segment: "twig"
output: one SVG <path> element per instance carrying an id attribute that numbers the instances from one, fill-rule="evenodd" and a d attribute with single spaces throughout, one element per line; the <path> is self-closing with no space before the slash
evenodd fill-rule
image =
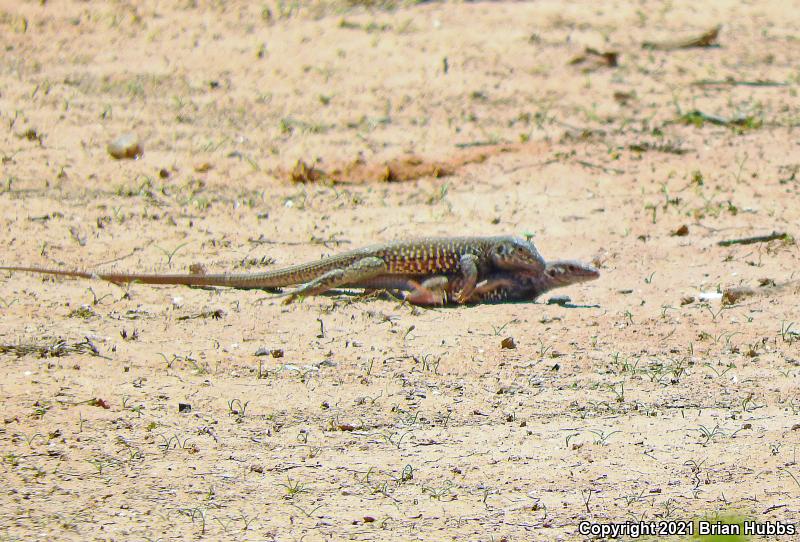
<path id="1" fill-rule="evenodd" d="M 578 164 L 590 169 L 594 169 L 602 171 L 605 173 L 623 174 L 625 172 L 621 169 L 607 167 L 599 165 L 583 160 L 575 160 Z"/>
<path id="2" fill-rule="evenodd" d="M 678 120 L 685 124 L 692 124 L 700 127 L 706 122 L 716 125 L 723 126 L 739 126 L 758 125 L 758 121 L 755 117 L 746 115 L 739 115 L 731 118 L 706 113 L 695 109 L 680 116 Z"/>
<path id="3" fill-rule="evenodd" d="M 499 141 L 493 140 L 485 140 L 483 141 L 475 141 L 460 143 L 456 143 L 455 146 L 460 149 L 472 148 L 476 147 L 497 146 Z"/>
<path id="4" fill-rule="evenodd" d="M 63 340 L 59 339 L 50 344 L 32 344 L 28 345 L 22 344 L 15 345 L 11 344 L 0 344 L 0 354 L 8 353 L 12 353 L 19 357 L 30 354 L 34 354 L 41 358 L 61 357 L 66 355 L 75 354 L 86 354 L 107 359 L 112 359 L 101 355 L 99 351 L 89 338 L 85 336 L 84 341 L 70 344 Z"/>
<path id="5" fill-rule="evenodd" d="M 338 239 L 333 237 L 326 239 L 318 238 L 313 236 L 309 242 L 274 241 L 266 238 L 262 233 L 258 238 L 249 238 L 248 241 L 254 244 L 272 244 L 290 246 L 309 245 L 307 244 L 322 245 L 327 247 L 331 244 L 335 245 L 348 244 L 352 242 L 350 240 Z"/>
<path id="6" fill-rule="evenodd" d="M 723 80 L 717 80 L 703 79 L 692 82 L 692 86 L 737 86 L 760 87 L 784 87 L 789 85 L 785 82 L 766 80 L 737 80 L 732 78 L 728 78 Z"/>
<path id="7" fill-rule="evenodd" d="M 742 244 L 742 245 L 759 243 L 764 242 L 769 242 L 775 240 L 785 240 L 789 239 L 789 235 L 784 232 L 778 232 L 774 231 L 770 234 L 766 235 L 742 238 L 718 241 L 718 246 L 730 246 L 738 244 Z"/>
<path id="8" fill-rule="evenodd" d="M 783 508 L 789 506 L 786 504 L 779 504 L 777 505 L 773 505 L 764 510 L 763 514 L 765 514 L 777 509 Z"/>
<path id="9" fill-rule="evenodd" d="M 589 502 L 591 498 L 593 492 L 590 488 L 587 492 L 586 497 L 584 497 L 584 493 L 585 492 L 581 491 L 581 495 L 584 502 L 585 507 L 587 511 L 587 513 L 591 513 L 590 511 Z"/>

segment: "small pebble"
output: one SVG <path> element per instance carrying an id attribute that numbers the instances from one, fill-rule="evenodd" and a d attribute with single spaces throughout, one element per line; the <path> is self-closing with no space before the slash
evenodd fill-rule
<path id="1" fill-rule="evenodd" d="M 689 233 L 689 229 L 687 225 L 682 225 L 676 230 L 671 234 L 674 236 L 687 236 Z"/>
<path id="2" fill-rule="evenodd" d="M 751 288 L 747 287 L 733 287 L 725 290 L 722 295 L 722 305 L 732 305 L 745 298 L 753 295 L 757 292 Z"/>
<path id="3" fill-rule="evenodd" d="M 508 349 L 516 349 L 516 345 L 515 341 L 513 337 L 507 337 L 501 340 L 501 348 Z"/>
<path id="4" fill-rule="evenodd" d="M 178 406 L 178 412 L 181 413 L 186 413 L 191 412 L 192 408 L 191 404 L 185 403 L 179 403 Z"/>
<path id="5" fill-rule="evenodd" d="M 138 159 L 143 153 L 143 148 L 138 137 L 135 134 L 127 133 L 122 135 L 107 145 L 107 152 L 115 159 Z"/>
<path id="6" fill-rule="evenodd" d="M 571 302 L 571 297 L 564 295 L 556 295 L 558 296 L 553 296 L 548 299 L 547 304 L 552 306 L 553 304 L 563 306 Z"/>

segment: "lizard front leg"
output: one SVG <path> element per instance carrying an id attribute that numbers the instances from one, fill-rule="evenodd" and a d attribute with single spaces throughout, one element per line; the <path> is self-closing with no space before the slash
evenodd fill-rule
<path id="1" fill-rule="evenodd" d="M 473 254 L 464 254 L 459 261 L 459 269 L 462 275 L 463 285 L 459 292 L 454 292 L 453 298 L 457 303 L 462 304 L 468 302 L 473 293 L 477 283 L 478 277 L 478 268 L 479 258 Z"/>
<path id="2" fill-rule="evenodd" d="M 337 287 L 349 284 L 356 284 L 361 281 L 367 280 L 388 272 L 388 268 L 384 260 L 378 257 L 365 257 L 344 268 L 331 270 L 291 292 L 283 303 L 288 304 L 299 296 L 316 295 Z"/>

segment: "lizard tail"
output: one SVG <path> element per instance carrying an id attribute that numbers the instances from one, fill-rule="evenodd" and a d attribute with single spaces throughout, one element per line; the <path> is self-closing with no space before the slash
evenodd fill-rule
<path id="1" fill-rule="evenodd" d="M 165 285 L 210 286 L 223 286 L 239 288 L 265 288 L 257 284 L 247 275 L 209 274 L 147 274 L 116 272 L 93 272 L 80 270 L 62 269 L 26 266 L 0 266 L 0 271 L 25 272 L 75 278 L 94 279 L 100 279 L 119 284 L 136 282 L 144 284 Z"/>
<path id="2" fill-rule="evenodd" d="M 84 271 L 74 270 L 64 270 L 49 268 L 44 268 L 21 266 L 0 266 L 0 271 L 25 272 L 29 272 L 39 274 L 43 274 L 65 276 L 79 278 L 86 278 L 101 277 L 97 274 Z"/>

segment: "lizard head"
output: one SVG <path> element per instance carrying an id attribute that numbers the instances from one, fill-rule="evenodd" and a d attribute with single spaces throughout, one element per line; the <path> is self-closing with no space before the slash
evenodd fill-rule
<path id="1" fill-rule="evenodd" d="M 599 271 L 594 266 L 584 263 L 572 260 L 556 260 L 546 263 L 545 273 L 552 281 L 554 287 L 560 287 L 593 280 L 599 278 Z"/>
<path id="2" fill-rule="evenodd" d="M 491 256 L 493 264 L 499 268 L 505 270 L 521 270 L 531 272 L 542 272 L 545 268 L 545 262 L 533 243 L 524 239 L 513 237 L 505 237 L 499 239 L 493 248 Z"/>

